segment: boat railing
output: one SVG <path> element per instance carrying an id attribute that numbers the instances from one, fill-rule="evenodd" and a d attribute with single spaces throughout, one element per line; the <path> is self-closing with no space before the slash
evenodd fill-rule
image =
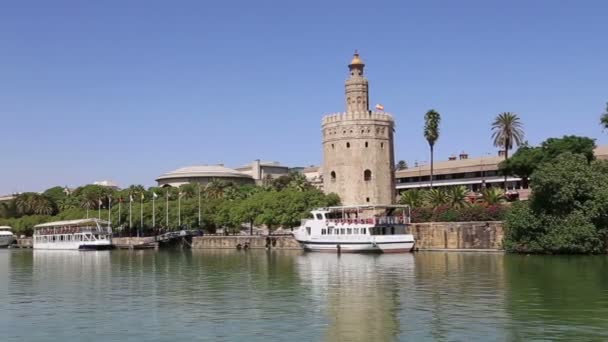
<path id="1" fill-rule="evenodd" d="M 356 224 L 375 225 L 398 224 L 409 224 L 410 222 L 409 217 L 400 215 L 398 216 L 382 216 L 371 218 L 358 218 L 336 219 L 329 219 L 325 221 L 329 225 L 349 225 Z"/>

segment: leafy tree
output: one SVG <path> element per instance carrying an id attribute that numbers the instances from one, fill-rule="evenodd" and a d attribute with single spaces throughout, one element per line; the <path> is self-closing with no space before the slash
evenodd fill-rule
<path id="1" fill-rule="evenodd" d="M 437 111 L 433 110 L 429 110 L 425 115 L 425 122 L 423 134 L 429 145 L 430 151 L 430 186 L 432 189 L 433 183 L 434 159 L 434 148 L 435 144 L 439 137 L 439 127 L 441 119 L 440 115 Z"/>
<path id="2" fill-rule="evenodd" d="M 589 163 L 595 159 L 594 152 L 595 146 L 595 140 L 590 138 L 571 135 L 569 136 L 564 136 L 561 138 L 550 138 L 546 140 L 541 144 L 544 154 L 544 162 L 550 161 L 562 154 L 568 152 L 574 154 L 583 154 Z"/>
<path id="3" fill-rule="evenodd" d="M 67 188 L 66 188 L 59 186 L 55 186 L 44 191 L 43 194 L 54 202 L 57 203 L 61 201 L 67 197 L 69 192 L 68 192 Z"/>
<path id="4" fill-rule="evenodd" d="M 604 112 L 601 116 L 600 119 L 600 124 L 604 127 L 602 128 L 607 129 L 608 127 L 608 103 L 606 103 L 606 108 Z"/>
<path id="5" fill-rule="evenodd" d="M 497 116 L 492 124 L 492 137 L 494 146 L 504 149 L 506 161 L 508 158 L 508 151 L 512 149 L 514 144 L 518 146 L 522 144 L 524 137 L 523 126 L 518 115 L 510 112 L 504 112 Z M 507 176 L 505 173 L 504 180 L 505 192 L 507 189 Z"/>
<path id="6" fill-rule="evenodd" d="M 608 228 L 608 172 L 608 164 L 604 161 L 599 161 L 589 164 L 583 154 L 573 154 L 568 152 L 560 155 L 551 162 L 542 164 L 531 176 L 532 196 L 529 203 L 516 204 L 513 210 L 507 215 L 506 223 L 505 246 L 509 251 L 543 253 L 601 253 L 605 247 L 606 235 Z"/>
<path id="7" fill-rule="evenodd" d="M 521 177 L 524 187 L 528 187 L 529 178 L 534 171 L 543 160 L 545 155 L 541 147 L 532 147 L 525 143 L 513 154 L 512 157 L 500 163 L 499 168 L 503 174 Z"/>
<path id="8" fill-rule="evenodd" d="M 550 138 L 541 143 L 540 147 L 532 147 L 525 143 L 515 152 L 511 158 L 500 163 L 499 168 L 504 175 L 514 175 L 522 178 L 522 182 L 527 186 L 528 180 L 534 171 L 543 163 L 553 162 L 559 155 L 566 153 L 581 154 L 590 162 L 595 159 L 594 153 L 595 145 L 594 139 L 577 136 L 564 136 L 561 138 Z"/>

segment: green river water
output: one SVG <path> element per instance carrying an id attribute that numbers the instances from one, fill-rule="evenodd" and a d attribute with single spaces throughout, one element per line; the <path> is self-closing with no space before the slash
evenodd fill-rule
<path id="1" fill-rule="evenodd" d="M 423 252 L 415 254 L 383 255 L 341 255 L 287 251 L 244 251 L 222 250 L 75 252 L 16 250 L 0 250 L 0 341 L 378 341 L 467 341 L 608 340 L 608 256 L 528 256 L 493 253 Z"/>

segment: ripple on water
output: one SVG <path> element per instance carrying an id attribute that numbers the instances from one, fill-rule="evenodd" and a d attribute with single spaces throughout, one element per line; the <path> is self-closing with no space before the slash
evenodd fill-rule
<path id="1" fill-rule="evenodd" d="M 605 276 L 608 263 L 605 257 L 560 258 L 556 257 L 524 257 L 499 254 L 455 253 L 427 253 L 392 255 L 337 255 L 278 251 L 185 251 L 181 252 L 151 251 L 75 252 L 0 251 L 0 300 L 6 305 L 0 312 L 0 330 L 4 332 L 3 341 L 80 341 L 85 336 L 92 341 L 184 341 L 188 340 L 251 341 L 344 341 L 443 340 L 447 341 L 608 339 L 608 280 Z"/>

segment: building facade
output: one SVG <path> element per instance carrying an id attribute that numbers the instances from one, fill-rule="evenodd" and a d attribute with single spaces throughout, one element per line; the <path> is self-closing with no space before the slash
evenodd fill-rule
<path id="1" fill-rule="evenodd" d="M 345 85 L 346 112 L 324 116 L 322 123 L 323 147 L 323 188 L 326 193 L 335 193 L 339 195 L 343 205 L 357 205 L 366 204 L 373 205 L 394 203 L 394 152 L 393 143 L 394 121 L 391 115 L 383 112 L 374 112 L 369 109 L 369 88 L 368 81 L 364 76 L 364 69 L 365 65 L 356 52 L 349 66 L 350 75 Z"/>
<path id="2" fill-rule="evenodd" d="M 258 159 L 247 165 L 234 169 L 241 173 L 251 176 L 255 180 L 256 184 L 262 184 L 266 180 L 275 179 L 290 173 L 290 167 L 282 165 L 278 162 L 267 162 L 261 161 Z"/>

